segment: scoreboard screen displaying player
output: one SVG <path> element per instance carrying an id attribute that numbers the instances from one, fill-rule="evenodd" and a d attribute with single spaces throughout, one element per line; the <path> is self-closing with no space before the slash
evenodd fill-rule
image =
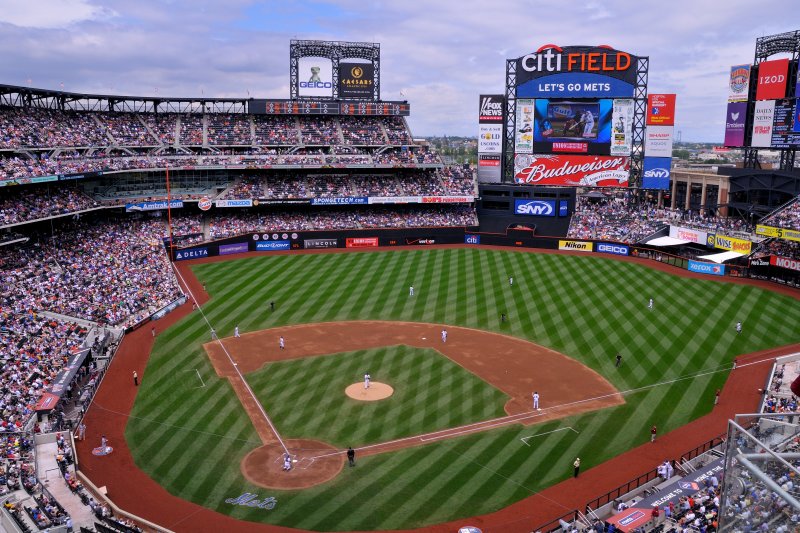
<path id="1" fill-rule="evenodd" d="M 597 155 L 606 155 L 610 153 L 612 110 L 613 112 L 613 99 L 573 99 L 569 100 L 537 99 L 534 106 L 535 110 L 533 129 L 534 153 L 583 153 Z"/>

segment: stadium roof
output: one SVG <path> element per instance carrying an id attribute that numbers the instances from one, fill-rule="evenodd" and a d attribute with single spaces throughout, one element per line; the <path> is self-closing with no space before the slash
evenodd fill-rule
<path id="1" fill-rule="evenodd" d="M 745 255 L 737 252 L 727 251 L 726 252 L 711 254 L 702 256 L 698 256 L 698 259 L 710 260 L 710 261 L 721 264 L 728 260 L 738 258 Z"/>
<path id="2" fill-rule="evenodd" d="M 644 244 L 661 247 L 662 246 L 670 246 L 686 244 L 692 241 L 688 241 L 667 236 L 663 236 L 649 241 Z"/>

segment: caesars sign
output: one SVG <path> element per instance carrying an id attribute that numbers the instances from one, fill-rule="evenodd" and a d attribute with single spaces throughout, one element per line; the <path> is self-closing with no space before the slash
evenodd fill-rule
<path id="1" fill-rule="evenodd" d="M 515 183 L 543 185 L 627 187 L 630 169 L 630 157 L 571 155 L 562 154 L 554 155 L 539 155 L 515 154 Z"/>
<path id="2" fill-rule="evenodd" d="M 364 63 L 340 62 L 339 67 L 338 94 L 340 98 L 373 98 L 374 82 L 374 66 L 370 63 Z"/>
<path id="3" fill-rule="evenodd" d="M 521 57 L 516 60 L 516 68 L 517 98 L 579 97 L 583 98 L 604 97 L 632 97 L 636 83 L 637 57 L 625 52 L 602 46 L 575 46 L 561 47 L 551 44 L 540 47 L 536 52 Z"/>
<path id="4" fill-rule="evenodd" d="M 332 72 L 332 63 L 330 59 L 319 57 L 303 57 L 298 59 L 298 95 L 302 97 L 333 97 Z"/>

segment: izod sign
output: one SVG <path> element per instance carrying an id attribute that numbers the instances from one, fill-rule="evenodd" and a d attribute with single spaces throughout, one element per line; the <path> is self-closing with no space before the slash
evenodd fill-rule
<path id="1" fill-rule="evenodd" d="M 768 100 L 781 99 L 786 96 L 787 75 L 789 63 L 789 59 L 780 59 L 771 61 L 764 61 L 758 65 L 758 74 L 757 81 L 756 100 Z"/>

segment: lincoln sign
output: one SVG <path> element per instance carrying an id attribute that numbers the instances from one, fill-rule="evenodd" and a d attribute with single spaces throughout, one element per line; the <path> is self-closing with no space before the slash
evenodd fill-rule
<path id="1" fill-rule="evenodd" d="M 589 156 L 583 155 L 537 155 L 517 154 L 515 158 L 515 183 L 523 184 L 577 186 L 604 187 L 627 187 L 629 178 L 630 157 Z"/>

